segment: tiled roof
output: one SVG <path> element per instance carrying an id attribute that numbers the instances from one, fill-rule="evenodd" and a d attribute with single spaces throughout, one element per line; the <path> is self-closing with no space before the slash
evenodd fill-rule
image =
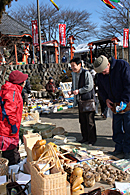
<path id="1" fill-rule="evenodd" d="M 27 27 L 24 25 L 20 23 L 16 20 L 10 16 L 6 13 L 4 13 L 3 12 L 1 21 L 0 26 L 0 30 L 1 34 L 12 35 L 17 35 L 30 34 L 31 36 L 31 30 Z"/>

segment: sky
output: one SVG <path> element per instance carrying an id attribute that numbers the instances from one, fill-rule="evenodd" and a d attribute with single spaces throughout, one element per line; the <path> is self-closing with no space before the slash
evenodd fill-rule
<path id="1" fill-rule="evenodd" d="M 77 10 L 81 10 L 79 11 L 85 10 L 93 15 L 90 16 L 90 20 L 94 23 L 98 24 L 99 27 L 102 23 L 102 22 L 100 18 L 100 14 L 98 12 L 102 13 L 101 12 L 101 11 L 103 7 L 106 8 L 106 5 L 100 0 L 54 0 L 54 1 L 59 7 L 72 9 Z M 32 2 L 37 4 L 37 0 L 18 0 L 17 2 L 14 0 L 11 3 L 11 7 L 8 9 L 6 6 L 6 11 L 12 10 L 16 10 L 18 8 L 16 7 L 22 6 L 28 4 L 30 4 Z M 39 4 L 41 3 L 45 4 L 47 3 L 53 6 L 50 0 L 39 0 Z"/>
<path id="2" fill-rule="evenodd" d="M 100 0 L 54 0 L 54 1 L 59 7 L 68 8 L 76 10 L 76 9 L 82 11 L 82 10 L 86 10 L 88 12 L 92 14 L 91 17 L 92 21 L 94 22 L 101 23 L 101 20 L 99 19 L 99 15 L 96 11 L 101 12 L 101 8 L 107 6 Z M 11 7 L 8 9 L 6 6 L 6 11 L 7 11 L 14 9 L 14 10 L 17 9 L 17 6 L 22 6 L 22 5 L 26 6 L 25 5 L 32 2 L 37 4 L 37 0 L 19 0 L 17 1 L 13 0 L 11 3 Z M 43 5 L 45 2 L 45 4 L 47 3 L 53 6 L 52 3 L 48 0 L 39 0 L 39 5 L 42 1 Z"/>

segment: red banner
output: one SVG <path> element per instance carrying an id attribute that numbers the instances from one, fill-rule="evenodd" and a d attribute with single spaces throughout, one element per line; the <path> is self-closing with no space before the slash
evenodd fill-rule
<path id="1" fill-rule="evenodd" d="M 124 29 L 123 34 L 123 47 L 126 48 L 128 47 L 129 35 L 129 29 Z"/>
<path id="2" fill-rule="evenodd" d="M 66 45 L 66 24 L 59 24 L 59 43 L 64 46 Z"/>
<path id="3" fill-rule="evenodd" d="M 32 23 L 32 34 L 33 44 L 34 46 L 38 45 L 38 29 L 37 20 L 33 20 L 31 21 Z"/>

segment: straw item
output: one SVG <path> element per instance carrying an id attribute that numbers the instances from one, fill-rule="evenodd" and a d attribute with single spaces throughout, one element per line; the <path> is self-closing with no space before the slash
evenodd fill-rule
<path id="1" fill-rule="evenodd" d="M 47 147 L 48 148 L 41 156 L 37 161 L 33 161 L 31 164 L 31 193 L 34 195 L 40 194 L 41 195 L 65 195 L 67 194 L 66 181 L 67 174 L 64 171 L 62 167 L 59 159 L 57 155 L 55 150 L 52 145 L 48 144 Z M 57 171 L 58 169 L 58 174 L 57 172 L 53 174 L 45 175 L 45 171 L 55 167 Z M 41 170 L 37 169 L 37 166 L 39 163 L 46 164 Z M 52 163 L 50 167 L 48 169 L 47 165 L 49 164 Z M 48 154 L 48 156 L 44 156 L 47 154 Z"/>
<path id="2" fill-rule="evenodd" d="M 0 176 L 4 175 L 8 175 L 8 163 L 9 163 L 8 159 L 4 158 L 0 158 Z"/>
<path id="3" fill-rule="evenodd" d="M 65 133 L 65 129 L 62 127 L 57 127 L 52 130 L 52 135 L 63 135 Z"/>

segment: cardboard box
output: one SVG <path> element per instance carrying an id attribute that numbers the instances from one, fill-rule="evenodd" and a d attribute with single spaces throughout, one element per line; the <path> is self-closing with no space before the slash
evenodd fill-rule
<path id="1" fill-rule="evenodd" d="M 40 134 L 36 133 L 28 133 L 30 134 L 23 135 L 23 141 L 25 146 L 25 150 L 27 153 L 27 147 L 32 148 L 33 147 L 37 140 L 41 140 L 42 138 Z"/>
<path id="2" fill-rule="evenodd" d="M 27 158 L 29 162 L 32 162 L 33 161 L 32 156 L 32 147 L 30 148 L 31 147 L 27 147 Z"/>
<path id="3" fill-rule="evenodd" d="M 0 185 L 0 195 L 7 195 L 6 188 L 6 184 L 7 186 L 8 182 L 5 183 Z"/>

